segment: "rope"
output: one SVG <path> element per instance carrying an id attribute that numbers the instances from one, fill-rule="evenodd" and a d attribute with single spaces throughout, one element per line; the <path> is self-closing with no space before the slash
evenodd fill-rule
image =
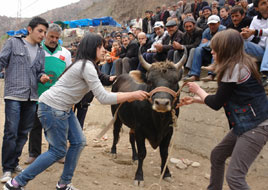
<path id="1" fill-rule="evenodd" d="M 174 131 L 171 139 L 171 146 L 169 150 L 167 159 L 164 167 L 160 177 L 158 183 L 153 183 L 153 184 L 149 186 L 148 190 L 151 190 L 154 186 L 159 187 L 160 190 L 162 190 L 161 183 L 163 179 L 164 173 L 166 169 L 171 154 L 175 143 L 174 138 L 175 134 L 177 130 L 177 124 L 176 126 L 177 121 L 177 117 L 175 113 L 175 109 L 173 109 L 172 112 L 173 128 Z"/>
<path id="2" fill-rule="evenodd" d="M 172 114 L 173 126 L 173 130 L 174 130 L 170 143 L 171 141 L 171 146 L 169 150 L 167 159 L 164 167 L 159 180 L 158 183 L 154 183 L 149 186 L 148 190 L 151 190 L 154 186 L 159 187 L 160 190 L 162 190 L 161 183 L 163 179 L 164 173 L 166 169 L 167 165 L 169 161 L 170 156 L 172 152 L 174 145 L 174 137 L 177 130 L 178 129 L 176 123 L 177 125 L 177 118 L 175 110 L 175 109 L 176 108 L 172 109 Z M 180 88 L 177 93 L 177 97 L 181 92 L 182 88 L 187 84 L 185 83 L 183 83 L 183 84 Z"/>

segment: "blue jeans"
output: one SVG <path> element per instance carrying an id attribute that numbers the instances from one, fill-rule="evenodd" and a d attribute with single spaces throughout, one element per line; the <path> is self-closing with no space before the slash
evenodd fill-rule
<path id="1" fill-rule="evenodd" d="M 253 57 L 254 57 L 259 61 L 261 61 L 263 57 L 264 53 L 264 48 L 263 48 L 257 44 L 253 43 L 254 42 L 244 41 L 244 46 L 245 52 Z"/>
<path id="2" fill-rule="evenodd" d="M 101 72 L 108 75 L 115 75 L 115 66 L 114 62 L 110 62 L 112 63 L 105 63 L 105 64 L 101 66 Z"/>
<path id="3" fill-rule="evenodd" d="M 82 151 L 86 143 L 86 141 L 79 123 L 72 110 L 68 112 L 55 109 L 43 103 L 39 103 L 38 110 L 38 116 L 42 125 L 44 129 L 45 135 L 50 147 L 48 151 L 38 156 L 36 160 L 20 174 L 14 179 L 22 186 L 26 186 L 27 182 L 42 172 L 54 163 L 65 156 L 66 156 L 63 173 L 59 182 L 61 184 L 67 184 L 71 183 L 71 180 L 79 158 Z M 67 139 L 71 143 L 67 151 Z"/>
<path id="4" fill-rule="evenodd" d="M 265 49 L 265 50 L 261 64 L 260 72 L 261 71 L 268 71 L 268 44 Z"/>
<path id="5" fill-rule="evenodd" d="M 28 134 L 32 128 L 34 123 L 34 117 L 36 109 L 36 101 L 18 101 L 5 99 L 5 115 L 4 134 L 2 148 L 2 163 L 3 171 L 10 171 L 12 172 L 19 162 L 19 157 L 21 156 L 22 150 L 28 138 Z"/>
<path id="6" fill-rule="evenodd" d="M 208 45 L 208 43 L 203 43 L 205 44 L 201 44 L 195 49 L 194 54 L 193 61 L 191 69 L 189 73 L 190 76 L 198 76 L 199 78 L 201 71 L 201 66 L 203 65 L 202 60 L 204 56 L 208 56 L 209 54 L 211 57 L 211 53 L 207 50 L 202 47 L 207 47 Z M 213 61 L 211 58 L 211 62 Z"/>

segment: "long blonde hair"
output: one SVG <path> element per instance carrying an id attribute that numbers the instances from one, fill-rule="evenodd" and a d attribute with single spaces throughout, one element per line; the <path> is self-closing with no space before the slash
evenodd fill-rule
<path id="1" fill-rule="evenodd" d="M 215 72 L 217 73 L 217 81 L 220 82 L 223 76 L 225 71 L 230 68 L 230 73 L 229 77 L 231 77 L 235 65 L 239 63 L 239 71 L 240 71 L 242 67 L 246 66 L 257 80 L 260 81 L 260 76 L 256 62 L 256 60 L 244 52 L 244 41 L 242 37 L 238 31 L 232 29 L 228 29 L 220 32 L 217 32 L 213 37 L 210 45 L 213 51 L 217 54 L 215 62 L 216 64 L 216 68 Z"/>

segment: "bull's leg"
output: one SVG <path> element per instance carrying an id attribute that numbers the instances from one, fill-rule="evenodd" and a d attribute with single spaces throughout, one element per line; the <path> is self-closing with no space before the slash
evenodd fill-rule
<path id="1" fill-rule="evenodd" d="M 168 154 L 168 149 L 170 142 L 173 132 L 173 128 L 171 127 L 170 126 L 169 131 L 165 138 L 163 138 L 162 142 L 160 144 L 160 148 L 161 164 L 161 174 L 162 174 L 165 164 L 167 160 Z M 169 170 L 167 165 L 165 172 L 164 170 L 164 174 L 163 176 L 164 180 L 166 177 L 166 179 L 171 177 L 170 171 Z"/>
<path id="2" fill-rule="evenodd" d="M 122 125 L 122 124 L 121 120 L 117 117 L 117 118 L 114 124 L 113 133 L 113 142 L 111 150 L 111 154 L 117 155 L 115 154 L 117 153 L 116 146 L 119 140 L 119 136 Z"/>
<path id="3" fill-rule="evenodd" d="M 143 168 L 143 162 L 146 155 L 145 139 L 142 134 L 142 133 L 137 132 L 139 131 L 134 131 L 136 132 L 136 140 L 138 151 L 138 167 L 136 171 L 134 182 L 134 185 L 139 186 L 143 186 L 144 184 L 143 171 L 142 166 Z"/>
<path id="4" fill-rule="evenodd" d="M 130 129 L 129 135 L 129 139 L 132 149 L 132 160 L 134 161 L 138 160 L 138 157 L 135 144 L 135 133 L 134 129 Z"/>

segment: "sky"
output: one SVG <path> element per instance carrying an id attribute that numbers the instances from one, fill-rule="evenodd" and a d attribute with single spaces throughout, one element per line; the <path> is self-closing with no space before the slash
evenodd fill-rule
<path id="1" fill-rule="evenodd" d="M 19 9 L 20 11 L 19 7 L 21 7 L 21 17 L 24 18 L 29 18 L 43 13 L 49 10 L 67 5 L 73 3 L 79 2 L 79 0 L 1 0 L 0 13 L 1 16 L 16 17 Z M 21 2 L 21 6 L 19 6 L 19 2 Z"/>

